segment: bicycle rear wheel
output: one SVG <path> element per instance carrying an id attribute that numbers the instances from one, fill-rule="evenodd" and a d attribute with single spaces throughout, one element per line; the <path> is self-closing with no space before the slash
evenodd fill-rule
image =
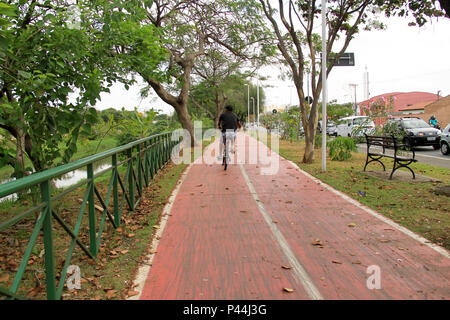
<path id="1" fill-rule="evenodd" d="M 228 160 L 228 156 L 227 141 L 225 133 L 223 137 L 224 148 L 223 161 L 222 165 L 224 165 L 224 170 L 227 170 Z"/>

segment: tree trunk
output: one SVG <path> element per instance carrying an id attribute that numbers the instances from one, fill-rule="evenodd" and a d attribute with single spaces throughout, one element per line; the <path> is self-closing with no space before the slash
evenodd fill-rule
<path id="1" fill-rule="evenodd" d="M 304 126 L 305 136 L 305 144 L 306 142 L 305 150 L 302 162 L 305 163 L 311 163 L 313 162 L 314 154 L 314 145 L 315 141 L 314 128 L 310 128 L 312 127 L 308 125 Z"/>
<path id="2" fill-rule="evenodd" d="M 187 130 L 189 132 L 191 141 L 190 140 L 191 146 L 193 148 L 196 144 L 194 133 L 194 127 L 186 105 L 185 106 L 181 105 L 179 105 L 174 109 L 176 109 L 177 115 L 183 129 Z"/>
<path id="3" fill-rule="evenodd" d="M 17 128 L 16 145 L 16 158 L 15 171 L 16 177 L 17 179 L 22 178 L 25 174 L 25 134 L 23 129 L 21 128 Z"/>

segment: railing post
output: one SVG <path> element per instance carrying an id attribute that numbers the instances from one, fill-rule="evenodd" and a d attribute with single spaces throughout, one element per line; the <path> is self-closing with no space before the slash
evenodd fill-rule
<path id="1" fill-rule="evenodd" d="M 53 245 L 52 224 L 52 211 L 51 204 L 50 181 L 48 180 L 40 184 L 42 201 L 46 203 L 46 207 L 43 208 L 41 214 L 45 215 L 43 223 L 44 242 L 45 256 L 46 285 L 47 297 L 50 300 L 56 300 L 56 287 L 55 270 L 54 249 Z"/>
<path id="2" fill-rule="evenodd" d="M 162 137 L 160 136 L 158 136 L 158 172 L 161 169 L 162 165 Z"/>
<path id="3" fill-rule="evenodd" d="M 90 242 L 90 248 L 91 254 L 95 257 L 97 256 L 97 252 L 96 229 L 95 205 L 94 192 L 94 177 L 93 164 L 91 163 L 87 165 L 87 174 L 88 182 L 87 187 L 89 188 L 88 201 L 89 226 Z"/>
<path id="4" fill-rule="evenodd" d="M 139 193 L 141 196 L 142 194 L 143 185 L 142 172 L 142 168 L 141 161 L 142 163 L 141 150 L 141 144 L 137 145 L 137 154 L 138 152 L 136 166 L 138 183 Z"/>
<path id="5" fill-rule="evenodd" d="M 165 149 L 165 153 L 166 157 L 165 162 L 167 163 L 169 159 L 169 141 L 167 133 L 165 136 L 165 145 L 164 143 Z"/>
<path id="6" fill-rule="evenodd" d="M 148 144 L 146 141 L 144 144 L 145 153 L 144 156 L 144 170 L 145 174 L 144 174 L 146 185 L 147 186 L 148 186 L 150 182 L 149 179 L 149 170 L 148 163 L 149 155 L 149 151 L 147 148 Z"/>
<path id="7" fill-rule="evenodd" d="M 150 151 L 150 164 L 151 178 L 153 179 L 155 175 L 155 152 L 154 139 L 153 137 L 150 141 L 150 146 L 151 144 Z"/>
<path id="8" fill-rule="evenodd" d="M 118 177 L 117 158 L 117 154 L 113 154 L 112 157 L 112 162 L 113 170 L 112 168 L 113 180 L 113 201 L 114 219 L 117 227 L 121 226 L 120 225 L 120 219 L 119 210 L 118 189 Z"/>
<path id="9" fill-rule="evenodd" d="M 128 149 L 129 162 L 128 163 L 129 168 L 128 169 L 129 174 L 128 181 L 129 194 L 130 206 L 130 211 L 134 211 L 134 188 L 133 169 L 133 155 L 132 148 Z"/>

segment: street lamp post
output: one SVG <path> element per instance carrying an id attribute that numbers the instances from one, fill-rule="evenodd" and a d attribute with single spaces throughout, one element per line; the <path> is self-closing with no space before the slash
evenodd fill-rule
<path id="1" fill-rule="evenodd" d="M 327 15 L 327 0 L 322 0 L 322 113 L 323 111 L 322 118 L 322 171 L 325 172 L 326 170 L 326 146 L 327 148 L 326 139 L 326 131 L 327 109 L 327 73 L 326 75 L 327 67 L 327 52 L 326 48 L 327 28 L 326 13 Z"/>
<path id="2" fill-rule="evenodd" d="M 354 114 L 357 115 L 357 102 L 356 93 L 356 89 L 358 85 L 359 84 L 349 84 L 349 86 L 354 88 Z"/>
<path id="3" fill-rule="evenodd" d="M 259 107 L 260 103 L 259 94 L 259 78 L 257 81 L 257 126 L 259 129 Z"/>
<path id="4" fill-rule="evenodd" d="M 245 87 L 246 85 L 248 89 L 247 96 L 248 100 L 247 98 L 248 102 L 248 115 L 247 120 L 249 123 L 250 119 L 250 115 L 249 102 L 250 101 L 249 92 L 250 87 L 249 84 L 245 84 Z"/>
<path id="5" fill-rule="evenodd" d="M 251 97 L 252 101 L 253 111 L 254 118 L 253 125 L 255 122 L 255 108 L 254 97 Z"/>

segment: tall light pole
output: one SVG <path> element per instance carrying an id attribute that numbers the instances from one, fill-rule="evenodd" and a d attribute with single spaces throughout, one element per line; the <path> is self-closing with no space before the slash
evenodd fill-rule
<path id="1" fill-rule="evenodd" d="M 249 94 L 250 90 L 249 92 L 250 87 L 249 84 L 245 84 L 243 85 L 247 86 L 248 90 L 247 94 L 248 106 L 248 115 L 247 120 L 249 123 L 250 119 L 250 114 L 249 103 L 250 99 Z"/>
<path id="2" fill-rule="evenodd" d="M 254 102 L 254 97 L 251 97 L 252 101 L 253 109 L 254 120 L 253 123 L 255 123 L 255 102 L 254 104 L 255 100 Z"/>
<path id="3" fill-rule="evenodd" d="M 259 94 L 259 77 L 257 80 L 257 126 L 259 129 L 259 107 L 260 103 Z"/>
<path id="4" fill-rule="evenodd" d="M 322 0 L 322 114 L 322 171 L 326 172 L 326 131 L 327 109 L 327 73 L 326 75 L 327 67 L 327 52 L 326 48 L 327 28 L 326 18 L 327 4 L 327 0 Z"/>
<path id="5" fill-rule="evenodd" d="M 349 84 L 349 86 L 354 88 L 354 112 L 356 116 L 357 114 L 357 104 L 356 91 L 356 87 L 359 85 L 357 84 Z"/>

